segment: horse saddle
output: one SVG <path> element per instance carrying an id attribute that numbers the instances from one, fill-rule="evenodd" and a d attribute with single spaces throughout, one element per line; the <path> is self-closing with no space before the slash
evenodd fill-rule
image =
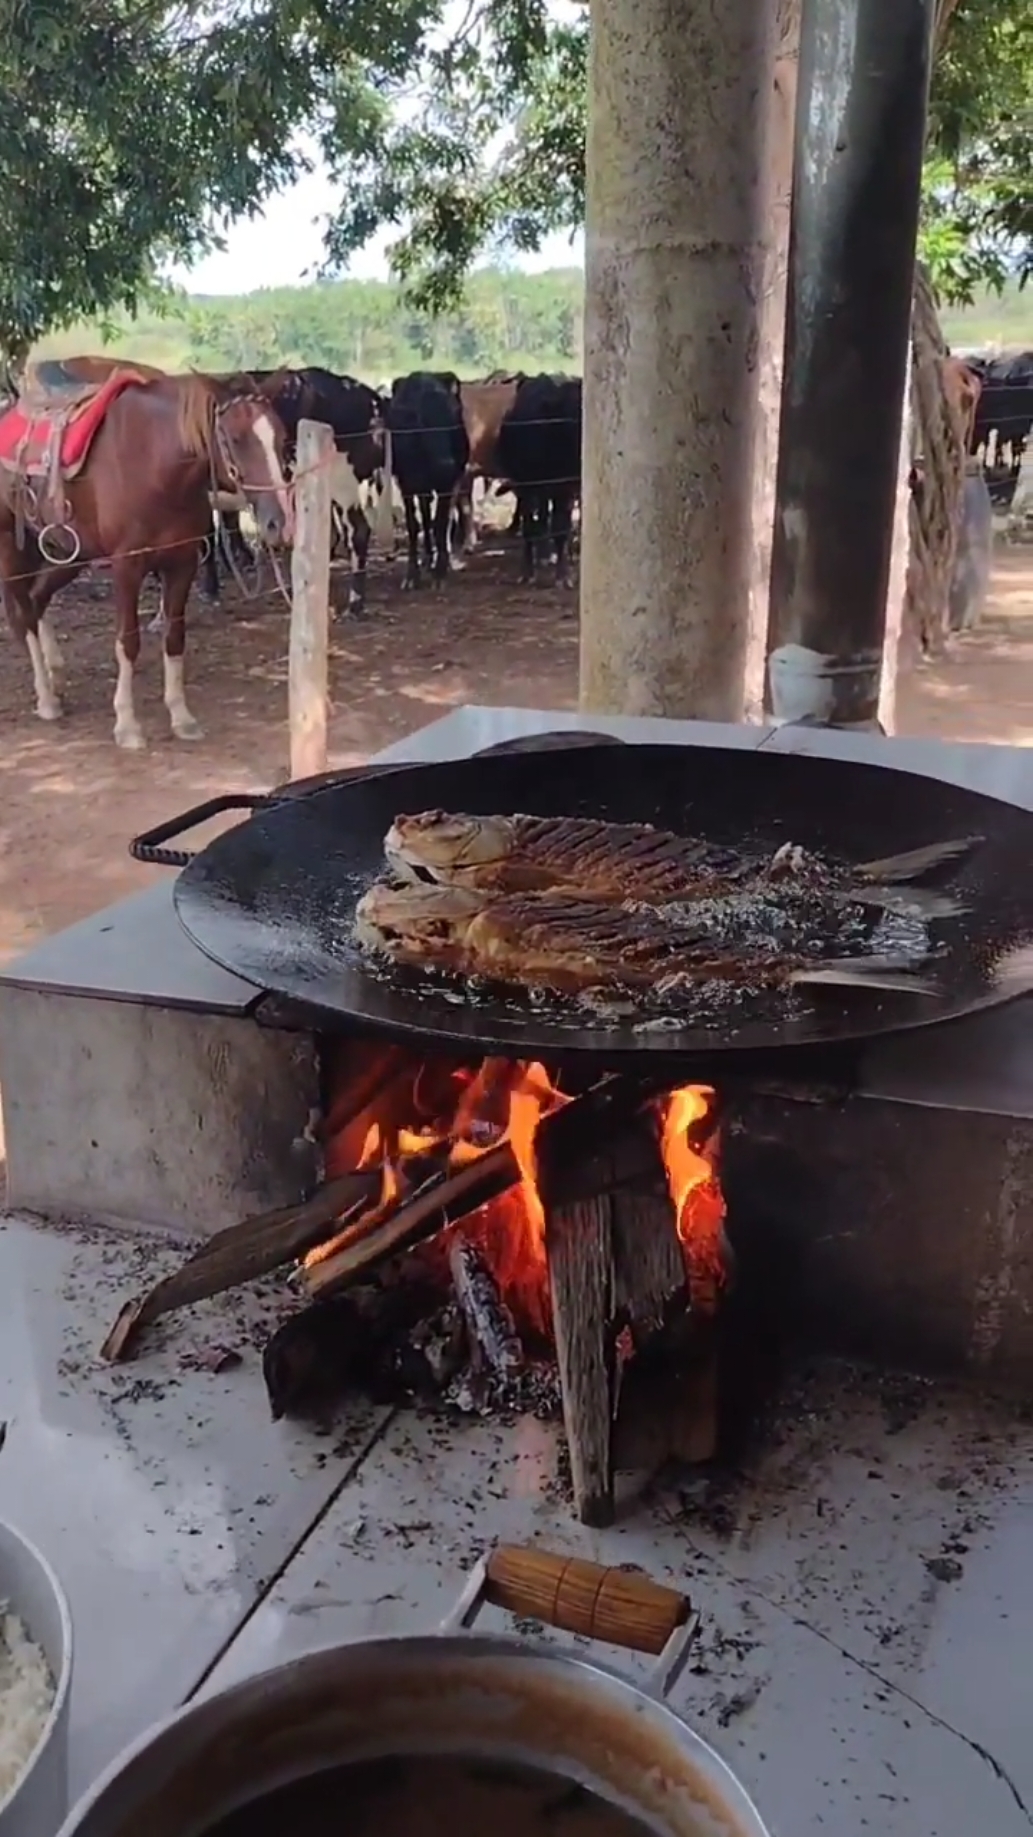
<path id="1" fill-rule="evenodd" d="M 26 367 L 17 400 L 0 415 L 0 467 L 20 485 L 26 502 L 25 521 L 34 524 L 49 523 L 68 526 L 68 507 L 63 485 L 83 472 L 95 436 L 114 397 L 131 382 L 142 381 L 129 366 L 120 369 L 108 360 L 97 360 L 91 375 L 94 360 L 77 359 L 66 365 L 59 360 L 43 359 Z"/>

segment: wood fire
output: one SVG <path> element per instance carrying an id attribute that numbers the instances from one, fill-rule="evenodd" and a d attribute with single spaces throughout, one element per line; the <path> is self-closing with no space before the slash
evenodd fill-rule
<path id="1" fill-rule="evenodd" d="M 386 1057 L 383 1086 L 372 1094 L 360 1084 L 361 1108 L 350 1116 L 342 1100 L 330 1103 L 325 1148 L 327 1173 L 376 1168 L 382 1181 L 378 1195 L 338 1235 L 307 1253 L 305 1270 L 318 1272 L 309 1285 L 314 1296 L 332 1288 L 337 1267 L 353 1274 L 354 1256 L 341 1266 L 333 1261 L 342 1251 L 353 1251 L 420 1190 L 430 1177 L 473 1168 L 492 1150 L 508 1147 L 517 1171 L 516 1186 L 467 1210 L 463 1230 L 472 1233 L 499 1284 L 502 1297 L 525 1327 L 548 1333 L 548 1269 L 546 1213 L 540 1190 L 536 1142 L 541 1121 L 575 1100 L 540 1063 L 487 1057 L 474 1067 Z M 724 1274 L 724 1204 L 716 1174 L 715 1093 L 709 1086 L 686 1085 L 654 1100 L 658 1148 L 685 1257 L 693 1304 L 713 1306 Z M 345 1074 L 345 1089 L 355 1087 Z"/>
<path id="2" fill-rule="evenodd" d="M 602 1524 L 613 1514 L 615 1468 L 642 1465 L 635 1420 L 651 1425 L 650 1461 L 707 1458 L 715 1442 L 712 1321 L 725 1273 L 724 1205 L 717 1173 L 717 1108 L 714 1090 L 701 1084 L 665 1089 L 664 1075 L 561 1077 L 536 1060 L 419 1058 L 402 1047 L 325 1041 L 324 1183 L 304 1204 L 229 1228 L 199 1250 L 184 1268 L 123 1310 L 103 1349 L 107 1358 L 127 1358 L 142 1328 L 165 1312 L 292 1262 L 309 1305 L 286 1320 L 266 1347 L 263 1368 L 274 1414 L 315 1415 L 351 1388 L 389 1402 L 427 1396 L 461 1411 L 563 1411 L 576 1507 L 584 1520 Z"/>

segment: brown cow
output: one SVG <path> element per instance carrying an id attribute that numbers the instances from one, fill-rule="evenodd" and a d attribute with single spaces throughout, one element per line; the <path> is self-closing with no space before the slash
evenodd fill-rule
<path id="1" fill-rule="evenodd" d="M 471 553 L 477 541 L 472 504 L 473 482 L 478 477 L 488 480 L 496 477 L 495 451 L 503 419 L 514 403 L 520 380 L 518 376 L 494 377 L 490 380 L 460 383 L 460 395 L 464 423 L 470 445 L 470 461 L 453 500 L 462 550 Z"/>

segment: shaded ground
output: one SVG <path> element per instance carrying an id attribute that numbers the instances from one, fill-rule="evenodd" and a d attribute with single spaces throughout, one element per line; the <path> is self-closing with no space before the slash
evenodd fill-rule
<path id="1" fill-rule="evenodd" d="M 187 668 L 190 703 L 207 736 L 192 747 L 170 741 L 161 695 L 160 637 L 145 633 L 137 708 L 151 744 L 145 755 L 125 755 L 112 745 L 113 635 L 110 607 L 103 586 L 69 593 L 55 603 L 55 623 L 68 655 L 68 712 L 61 726 L 44 726 L 33 715 L 29 667 L 4 628 L 0 630 L 0 730 L 3 736 L 3 794 L 0 803 L 0 959 L 145 883 L 151 871 L 130 862 L 125 849 L 131 836 L 199 800 L 231 788 L 265 788 L 285 775 L 287 611 L 279 597 L 241 604 L 229 587 L 222 612 L 198 602 L 192 609 Z M 544 587 L 528 591 L 515 586 L 516 552 L 494 538 L 440 595 L 398 592 L 399 565 L 373 574 L 367 621 L 338 620 L 332 637 L 332 764 L 349 764 L 464 702 L 569 707 L 576 701 L 577 649 L 576 596 Z M 906 733 L 1033 745 L 1033 550 L 1004 549 L 998 557 L 992 600 L 980 632 L 958 642 L 952 657 L 901 686 L 898 729 Z"/>

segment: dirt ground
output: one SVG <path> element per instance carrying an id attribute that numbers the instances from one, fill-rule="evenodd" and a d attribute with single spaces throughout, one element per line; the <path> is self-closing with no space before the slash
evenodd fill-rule
<path id="1" fill-rule="evenodd" d="M 187 661 L 188 700 L 206 735 L 192 746 L 171 741 L 161 695 L 161 638 L 145 631 L 136 706 L 151 746 L 138 756 L 116 750 L 111 737 L 114 676 L 112 615 L 104 584 L 69 589 L 54 605 L 55 626 L 67 654 L 67 713 L 61 724 L 46 725 L 35 718 L 28 661 L 0 628 L 0 732 L 4 748 L 0 808 L 0 961 L 41 937 L 142 886 L 161 871 L 135 865 L 126 854 L 130 837 L 193 803 L 229 789 L 264 789 L 285 775 L 287 614 L 279 595 L 242 602 L 231 583 L 218 610 L 198 599 L 191 609 Z M 490 537 L 465 571 L 454 575 L 440 594 L 399 592 L 400 561 L 371 568 L 368 616 L 362 621 L 340 617 L 332 631 L 332 765 L 350 764 L 465 702 L 572 708 L 578 687 L 576 594 L 517 587 L 518 554 L 498 537 Z M 1033 745 L 1033 549 L 1000 550 L 990 602 L 979 632 L 956 641 L 951 657 L 915 675 L 900 689 L 898 727 L 900 733 Z"/>

